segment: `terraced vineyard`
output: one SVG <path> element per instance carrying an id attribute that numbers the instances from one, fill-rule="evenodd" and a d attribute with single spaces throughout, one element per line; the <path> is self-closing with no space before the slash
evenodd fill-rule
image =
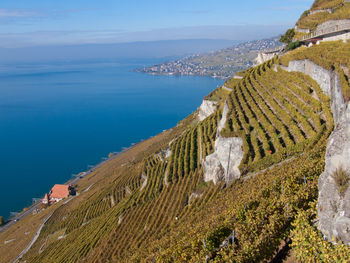
<path id="1" fill-rule="evenodd" d="M 317 195 L 317 181 L 318 175 L 323 169 L 322 157 L 327 137 L 327 132 L 318 142 L 319 151 L 309 151 L 297 158 L 248 180 L 236 182 L 223 190 L 201 210 L 195 213 L 188 214 L 173 225 L 170 232 L 164 231 L 161 239 L 149 245 L 142 247 L 141 251 L 132 258 L 131 262 L 152 262 L 153 259 L 157 262 L 201 262 L 205 257 L 212 258 L 214 262 L 263 262 L 271 260 L 281 243 L 290 237 L 293 223 L 300 212 L 311 208 Z M 227 238 L 234 230 L 235 240 L 232 244 L 228 243 L 220 248 L 220 244 Z M 312 262 L 301 258 L 297 258 L 302 262 Z M 349 254 L 342 258 L 349 259 Z"/>
<path id="2" fill-rule="evenodd" d="M 289 62 L 293 60 L 302 60 L 307 59 L 312 61 L 316 64 L 328 70 L 333 71 L 335 70 L 338 74 L 340 79 L 342 90 L 345 101 L 350 101 L 350 86 L 349 81 L 350 73 L 349 75 L 350 63 L 349 57 L 350 51 L 350 42 L 345 43 L 341 41 L 335 42 L 323 42 L 318 45 L 308 48 L 300 48 L 280 58 L 280 63 L 285 66 L 288 66 Z"/>
<path id="3" fill-rule="evenodd" d="M 330 125 L 332 121 L 331 114 L 327 106 L 328 100 L 317 85 L 312 79 L 297 73 L 289 73 L 281 69 L 276 72 L 272 69 L 273 60 L 254 69 L 237 85 L 231 87 L 233 91 L 228 98 L 228 105 L 230 110 L 227 124 L 225 130 L 221 133 L 225 136 L 239 136 L 244 138 L 245 155 L 241 167 L 242 172 L 262 169 L 281 161 L 314 145 L 326 129 L 326 122 Z"/>
<path id="4" fill-rule="evenodd" d="M 27 259 L 33 262 L 72 262 L 84 258 L 94 261 L 107 262 L 104 260 L 118 261 L 128 256 L 133 247 L 145 244 L 173 222 L 175 217 L 181 214 L 191 213 L 188 206 L 191 193 L 196 193 L 202 197 L 197 200 L 192 200 L 195 208 L 200 209 L 205 203 L 216 195 L 219 186 L 207 186 L 202 183 L 201 159 L 212 152 L 217 131 L 217 124 L 222 115 L 219 111 L 200 123 L 186 130 L 179 136 L 168 143 L 168 148 L 162 150 L 145 158 L 142 164 L 135 164 L 132 169 L 121 175 L 104 191 L 93 195 L 76 209 L 68 212 L 64 207 L 57 209 L 52 217 L 46 224 L 38 241 L 33 248 L 27 255 Z M 55 233 L 63 233 L 62 238 L 55 242 L 48 244 L 47 237 L 55 235 Z M 38 250 L 43 251 L 38 255 Z"/>
<path id="5" fill-rule="evenodd" d="M 188 262 L 198 260 L 213 252 L 203 248 L 202 242 L 215 225 L 221 231 L 234 228 L 241 237 L 248 235 L 247 241 L 242 242 L 233 256 L 227 249 L 222 252 L 238 258 L 261 259 L 271 257 L 273 250 L 289 233 L 290 225 L 299 209 L 310 206 L 308 202 L 315 199 L 315 181 L 322 166 L 321 155 L 311 152 L 311 148 L 317 144 L 323 147 L 333 124 L 332 116 L 329 109 L 329 100 L 313 80 L 299 73 L 289 73 L 281 69 L 273 71 L 276 61 L 272 60 L 246 72 L 243 80 L 225 83 L 234 91 L 230 93 L 221 91 L 211 94 L 219 104 L 219 110 L 201 122 L 190 120 L 179 134 L 158 146 L 154 152 L 144 157 L 142 161 L 115 168 L 116 179 L 101 191 L 96 192 L 74 209 L 58 208 L 45 226 L 39 238 L 25 258 L 29 262 L 75 262 L 79 261 L 96 262 L 149 262 L 156 259 L 162 262 L 172 260 Z M 297 169 L 296 175 L 289 178 L 283 170 L 268 172 L 244 183 L 237 182 L 228 187 L 222 184 L 215 185 L 203 182 L 203 159 L 214 151 L 215 140 L 218 135 L 217 126 L 222 116 L 222 105 L 226 101 L 229 108 L 228 120 L 225 128 L 220 134 L 224 136 L 239 136 L 243 138 L 245 155 L 240 168 L 245 173 L 263 169 L 287 159 L 291 159 L 280 169 Z M 270 231 L 269 241 L 273 240 L 273 246 L 259 256 L 255 254 L 249 254 L 245 242 L 250 242 L 259 246 L 265 246 L 267 241 L 260 244 L 256 243 L 266 231 Z M 275 202 L 261 200 L 275 190 L 282 201 L 275 207 L 269 207 Z M 241 214 L 259 229 L 249 228 L 241 221 L 241 229 L 233 218 L 239 218 Z M 306 168 L 313 171 L 306 179 L 313 187 L 305 189 L 302 178 Z M 307 152 L 316 156 L 315 161 L 310 163 L 299 161 Z M 216 200 L 233 200 L 239 198 L 241 201 L 225 206 L 218 204 Z M 297 187 L 299 191 L 294 203 L 286 201 Z M 248 191 L 259 191 L 255 202 Z M 263 218 L 271 220 L 270 224 L 262 226 Z M 270 213 L 256 217 L 259 211 L 270 211 Z M 254 184 L 261 190 L 252 190 L 250 185 Z M 210 209 L 218 209 L 214 214 L 209 214 Z M 262 184 L 261 180 L 266 180 L 271 184 Z M 206 219 L 198 225 L 202 215 Z M 298 156 L 298 161 L 293 161 L 292 156 Z M 60 235 L 60 239 L 52 240 L 56 235 Z M 285 191 L 279 187 L 283 183 Z M 242 209 L 244 202 L 248 208 Z M 172 240 L 173 234 L 177 239 Z M 255 236 L 257 230 L 260 234 Z"/>
<path id="6" fill-rule="evenodd" d="M 332 20 L 336 20 L 349 19 L 350 15 L 350 3 L 347 3 L 343 0 L 319 0 L 314 3 L 310 10 L 306 11 L 300 18 L 296 25 L 299 27 L 297 28 L 315 30 L 317 26 L 327 21 Z M 331 12 L 328 10 L 332 10 Z"/>
<path id="7" fill-rule="evenodd" d="M 127 151 L 79 182 L 77 197 L 62 202 L 51 207 L 53 214 L 45 224 L 37 240 L 22 260 L 29 263 L 100 262 L 202 262 L 206 259 L 210 262 L 269 262 L 277 259 L 284 251 L 293 250 L 292 260 L 300 262 L 350 262 L 350 248 L 339 244 L 335 245 L 324 241 L 314 225 L 318 192 L 317 181 L 324 169 L 327 140 L 335 127 L 330 106 L 330 98 L 325 95 L 315 80 L 301 73 L 283 71 L 290 61 L 308 59 L 328 70 L 338 73 L 345 101 L 350 101 L 349 71 L 350 67 L 350 43 L 332 42 L 318 45 L 308 48 L 299 48 L 285 55 L 239 73 L 242 79 L 233 79 L 226 81 L 225 85 L 211 92 L 205 99 L 216 102 L 214 112 L 202 121 L 198 121 L 196 113 L 179 122 L 177 126 L 154 137 Z M 242 137 L 244 157 L 239 167 L 242 177 L 232 182 L 220 182 L 216 185 L 204 181 L 209 156 L 215 151 L 218 157 L 216 141 L 227 141 L 219 137 Z M 312 11 L 341 5 L 340 1 L 320 1 L 315 2 Z M 221 160 L 217 160 L 222 165 L 217 167 L 220 173 L 224 170 Z M 221 130 L 222 118 L 226 118 L 225 127 Z"/>

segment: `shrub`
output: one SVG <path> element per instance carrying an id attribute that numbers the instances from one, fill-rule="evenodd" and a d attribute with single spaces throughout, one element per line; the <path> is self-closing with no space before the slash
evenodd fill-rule
<path id="1" fill-rule="evenodd" d="M 207 235 L 206 242 L 207 249 L 211 252 L 212 252 L 219 247 L 222 241 L 230 235 L 231 231 L 232 230 L 225 226 L 221 226 L 214 228 L 214 230 Z"/>
<path id="2" fill-rule="evenodd" d="M 343 168 L 344 167 L 340 167 L 334 172 L 333 177 L 337 185 L 339 193 L 342 197 L 344 195 L 349 186 L 349 177 L 347 173 Z"/>
<path id="3" fill-rule="evenodd" d="M 298 41 L 294 42 L 289 43 L 287 47 L 286 48 L 287 51 L 290 51 L 295 49 L 301 46 L 302 44 L 302 42 Z"/>
<path id="4" fill-rule="evenodd" d="M 292 246 L 293 254 L 297 262 L 349 262 L 350 258 L 350 249 L 348 246 L 341 244 L 333 244 L 323 239 L 317 229 L 314 225 L 313 222 L 316 216 L 316 203 L 314 203 L 312 208 L 308 210 L 299 212 L 295 220 L 292 224 L 294 229 L 292 239 Z"/>
<path id="5" fill-rule="evenodd" d="M 291 43 L 295 35 L 295 30 L 293 29 L 288 29 L 285 34 L 281 36 L 280 41 L 280 42 L 288 44 Z"/>

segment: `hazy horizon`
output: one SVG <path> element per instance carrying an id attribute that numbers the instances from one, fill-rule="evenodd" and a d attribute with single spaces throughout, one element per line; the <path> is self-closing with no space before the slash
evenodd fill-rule
<path id="1" fill-rule="evenodd" d="M 41 46 L 14 48 L 0 48 L 1 63 L 4 64 L 22 62 L 32 62 L 69 61 L 103 59 L 145 58 L 171 58 L 182 57 L 187 55 L 191 55 L 195 53 L 204 53 L 219 49 L 225 48 L 239 43 L 238 41 L 224 40 L 192 39 L 187 40 L 173 40 L 151 41 L 143 41 L 124 43 L 92 44 L 61 45 Z"/>
<path id="2" fill-rule="evenodd" d="M 309 8 L 312 0 L 287 0 L 282 2 L 276 0 L 258 1 L 260 0 L 239 1 L 223 0 L 216 2 L 205 0 L 197 0 L 172 2 L 156 0 L 146 2 L 137 0 L 129 2 L 107 0 L 95 1 L 90 0 L 80 1 L 61 0 L 63 1 L 43 0 L 31 1 L 19 0 L 15 1 L 3 0 L 0 6 L 0 47 L 4 48 L 40 46 L 48 46 L 120 43 L 146 41 L 197 39 L 224 39 L 234 41 L 244 41 L 269 37 L 283 33 L 288 28 L 292 26 L 303 11 Z"/>
<path id="3" fill-rule="evenodd" d="M 154 58 L 173 59 L 196 54 L 202 54 L 234 46 L 243 42 L 265 39 L 269 39 L 273 37 L 278 37 L 278 35 L 264 37 L 264 33 L 260 38 L 254 38 L 243 40 L 209 39 L 189 39 L 169 40 L 147 41 L 141 41 L 121 43 L 91 44 L 61 45 L 49 45 L 15 48 L 0 48 L 1 64 L 24 62 L 30 62 L 69 61 L 103 59 L 147 58 Z"/>
<path id="4" fill-rule="evenodd" d="M 284 33 L 286 29 L 292 27 L 297 19 L 303 11 L 309 8 L 312 0 L 288 0 L 284 1 L 270 0 L 264 1 L 254 0 L 242 1 L 223 0 L 216 2 L 205 0 L 196 0 L 171 2 L 158 0 L 146 1 L 137 0 L 126 2 L 107 0 L 94 1 L 90 0 L 80 1 L 69 1 L 39 0 L 33 1 L 19 0 L 15 1 L 3 0 L 0 6 L 0 55 L 2 63 L 24 61 L 36 61 L 41 59 L 88 59 L 100 56 L 110 58 L 131 56 L 152 57 L 166 57 L 183 56 L 195 53 L 200 53 L 231 46 L 240 42 L 270 38 Z M 193 40 L 206 40 L 201 43 L 192 44 Z M 103 48 L 109 49 L 110 57 Z M 119 50 L 111 51 L 113 45 Z M 162 43 L 158 41 L 169 41 Z"/>

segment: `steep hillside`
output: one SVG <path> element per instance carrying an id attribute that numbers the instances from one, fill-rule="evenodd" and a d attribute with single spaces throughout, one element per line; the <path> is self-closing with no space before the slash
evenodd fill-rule
<path id="1" fill-rule="evenodd" d="M 281 57 L 280 61 L 284 66 L 288 66 L 289 62 L 293 60 L 303 60 L 307 59 L 327 70 L 336 71 L 339 76 L 343 95 L 346 102 L 350 100 L 349 78 L 350 76 L 349 70 L 350 68 L 350 61 L 349 57 L 350 51 L 350 42 L 344 43 L 343 41 L 339 41 L 335 42 L 333 41 L 331 42 L 324 42 L 310 48 L 303 47 L 282 57 Z"/>
<path id="2" fill-rule="evenodd" d="M 17 238 L 43 220 L 47 219 L 37 239 L 20 262 L 213 262 L 280 262 L 285 259 L 295 262 L 350 262 L 350 237 L 349 233 L 350 209 L 349 166 L 350 150 L 350 96 L 349 67 L 350 49 L 349 42 L 323 42 L 308 48 L 302 47 L 240 73 L 240 78 L 227 80 L 223 86 L 215 90 L 206 97 L 199 110 L 182 121 L 174 128 L 137 145 L 79 182 L 78 196 L 43 210 L 39 215 L 28 217 L 26 223 L 16 228 L 10 228 L 8 233 Z M 20 246 L 13 249 L 11 243 L 0 242 L 0 254 L 19 252 Z M 316 1 L 312 9 L 333 7 L 334 1 Z M 10 236 L 0 232 L 0 241 L 9 240 Z M 0 262 L 9 262 L 8 257 Z"/>
<path id="3" fill-rule="evenodd" d="M 297 22 L 295 29 L 297 33 L 295 38 L 300 38 L 316 30 L 318 26 L 325 22 L 333 20 L 345 20 L 350 18 L 350 3 L 346 0 L 320 0 L 315 2 L 309 10 L 305 11 Z"/>
<path id="4" fill-rule="evenodd" d="M 38 240 L 24 258 L 28 262 L 73 262 L 77 261 L 100 262 L 149 262 L 153 259 L 160 262 L 177 261 L 195 261 L 208 257 L 221 261 L 229 258 L 244 262 L 267 260 L 272 258 L 283 240 L 291 236 L 296 220 L 300 220 L 299 213 L 313 208 L 317 195 L 317 180 L 324 167 L 323 157 L 327 139 L 333 128 L 333 121 L 328 99 L 314 80 L 300 73 L 290 73 L 281 69 L 274 71 L 276 61 L 271 61 L 248 71 L 243 79 L 233 85 L 226 84 L 233 92 L 214 91 L 207 99 L 216 98 L 218 110 L 200 123 L 192 116 L 172 131 L 161 144 L 152 147 L 153 152 L 142 152 L 135 160 L 120 167 L 115 167 L 108 184 L 101 180 L 101 189 L 72 207 L 63 206 L 56 210 L 45 226 Z M 216 185 L 203 182 L 203 160 L 214 151 L 214 144 L 219 136 L 244 138 L 244 156 L 240 169 L 245 179 L 226 185 L 220 182 Z M 220 135 L 217 130 L 219 120 L 223 117 L 222 110 L 225 100 L 228 106 L 227 122 Z M 235 243 L 220 248 L 220 243 L 235 230 Z M 264 172 L 257 172 L 268 167 L 272 167 Z"/>

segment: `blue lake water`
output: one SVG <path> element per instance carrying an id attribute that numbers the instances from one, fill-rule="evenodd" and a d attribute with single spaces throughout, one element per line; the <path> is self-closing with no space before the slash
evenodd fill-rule
<path id="1" fill-rule="evenodd" d="M 74 174 L 87 169 L 87 165 L 97 163 L 110 152 L 119 151 L 124 147 L 157 134 L 175 125 L 199 106 L 204 96 L 221 84 L 221 80 L 203 77 L 180 77 L 154 76 L 133 72 L 132 69 L 145 65 L 160 62 L 147 60 L 129 61 L 67 62 L 41 64 L 11 65 L 0 66 L 0 215 L 8 217 L 11 211 L 19 211 L 24 207 L 30 205 L 33 197 L 39 198 L 56 183 L 64 183 Z"/>

